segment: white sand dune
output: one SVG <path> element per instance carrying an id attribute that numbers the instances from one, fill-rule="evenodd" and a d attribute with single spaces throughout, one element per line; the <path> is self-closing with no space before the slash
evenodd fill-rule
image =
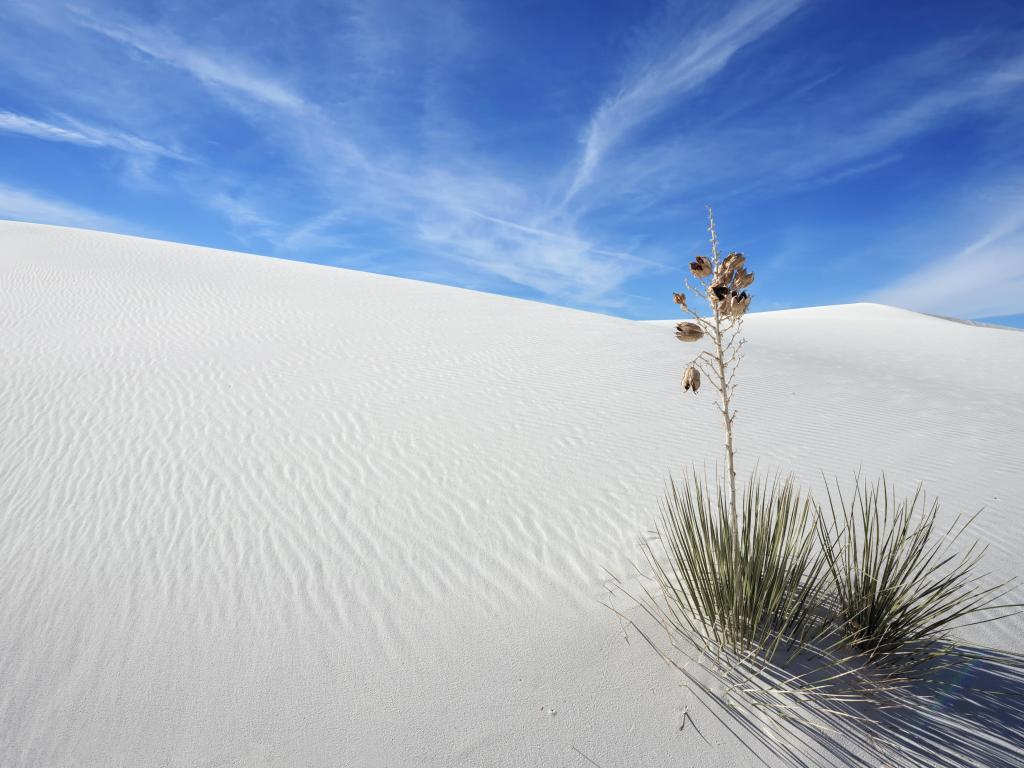
<path id="1" fill-rule="evenodd" d="M 606 572 L 627 573 L 668 476 L 720 456 L 719 426 L 710 396 L 684 397 L 677 383 L 689 351 L 665 327 L 391 277 L 80 230 L 0 221 L 0 766 L 589 766 L 749 765 L 755 757 L 726 724 L 700 711 L 676 674 L 601 605 Z M 985 506 L 975 533 L 991 546 L 984 562 L 997 578 L 1020 574 L 1024 540 L 1024 333 L 960 324 L 878 305 L 862 304 L 752 315 L 738 400 L 740 465 L 791 471 L 818 488 L 821 475 L 886 472 L 905 491 L 920 481 L 941 498 L 945 519 Z M 968 642 L 1024 652 L 1024 620 L 1020 616 L 965 631 Z M 688 710 L 700 731 L 679 728 Z"/>

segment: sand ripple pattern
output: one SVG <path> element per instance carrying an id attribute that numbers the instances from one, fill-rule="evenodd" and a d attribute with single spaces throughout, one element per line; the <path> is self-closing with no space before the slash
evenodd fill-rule
<path id="1" fill-rule="evenodd" d="M 698 748 L 676 739 L 677 689 L 659 664 L 623 643 L 614 621 L 598 604 L 604 567 L 623 572 L 652 519 L 655 500 L 669 474 L 719 456 L 718 426 L 709 402 L 684 401 L 677 386 L 684 350 L 662 327 L 406 280 L 138 239 L 24 224 L 0 223 L 0 764 L 7 766 L 567 765 L 574 760 L 570 745 L 610 743 L 652 766 Z M 960 325 L 880 307 L 863 305 L 753 318 L 739 420 L 743 465 L 793 468 L 812 484 L 819 474 L 900 467 L 907 485 L 923 479 L 955 511 L 987 505 L 980 529 L 991 538 L 993 570 L 1011 571 L 1022 548 L 1024 334 Z M 965 392 L 952 368 L 986 371 Z"/>

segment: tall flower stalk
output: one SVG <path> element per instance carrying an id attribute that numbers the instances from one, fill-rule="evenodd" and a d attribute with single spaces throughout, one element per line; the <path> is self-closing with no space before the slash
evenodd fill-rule
<path id="1" fill-rule="evenodd" d="M 735 251 L 722 258 L 713 211 L 709 206 L 708 216 L 711 256 L 698 256 L 689 266 L 692 278 L 685 281 L 686 289 L 694 298 L 707 304 L 711 312 L 709 317 L 690 306 L 686 293 L 674 293 L 675 303 L 694 320 L 677 324 L 676 335 L 681 341 L 696 342 L 706 338 L 711 341 L 711 349 L 700 352 L 684 370 L 682 384 L 685 391 L 699 392 L 702 377 L 711 382 L 720 396 L 716 404 L 722 416 L 725 440 L 726 475 L 725 486 L 728 492 L 728 509 L 732 524 L 732 548 L 737 568 L 739 518 L 737 508 L 735 457 L 733 426 L 736 414 L 732 401 L 735 390 L 735 375 L 742 358 L 742 349 L 745 343 L 742 331 L 743 318 L 749 307 L 751 298 L 746 289 L 754 282 L 754 274 L 745 270 L 745 256 Z"/>

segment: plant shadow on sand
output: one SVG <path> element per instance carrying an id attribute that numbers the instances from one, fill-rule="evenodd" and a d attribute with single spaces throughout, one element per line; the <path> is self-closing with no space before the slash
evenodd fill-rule
<path id="1" fill-rule="evenodd" d="M 1024 764 L 1024 655 L 962 646 L 951 652 L 962 657 L 958 663 L 931 674 L 926 680 L 873 692 L 868 698 L 856 694 L 845 699 L 840 687 L 822 686 L 830 692 L 817 696 L 813 672 L 802 677 L 805 689 L 790 696 L 786 687 L 794 672 L 773 666 L 760 669 L 743 680 L 730 679 L 732 687 L 717 692 L 702 684 L 688 685 L 715 718 L 745 745 L 759 763 L 803 767 L 834 766 L 932 768 L 963 768 L 968 765 L 989 768 L 1018 768 Z M 687 671 L 691 683 L 697 679 Z M 764 759 L 768 752 L 775 760 Z"/>

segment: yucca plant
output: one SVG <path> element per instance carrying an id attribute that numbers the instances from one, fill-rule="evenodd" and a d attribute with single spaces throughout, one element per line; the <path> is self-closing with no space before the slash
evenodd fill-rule
<path id="1" fill-rule="evenodd" d="M 673 482 L 662 503 L 661 520 L 653 543 L 644 542 L 644 550 L 663 599 L 646 601 L 666 627 L 687 637 L 701 650 L 719 656 L 723 651 L 734 657 L 756 655 L 770 660 L 782 646 L 797 654 L 822 626 L 817 611 L 825 584 L 825 567 L 816 545 L 816 511 L 810 498 L 801 494 L 792 478 L 759 479 L 752 475 L 739 501 L 740 527 L 735 529 L 726 497 L 720 483 L 714 496 L 707 492 L 707 480 L 695 472 L 679 486 Z"/>
<path id="2" fill-rule="evenodd" d="M 708 208 L 711 256 L 697 256 L 690 264 L 686 288 L 692 299 L 705 305 L 704 313 L 692 307 L 686 293 L 674 293 L 675 303 L 693 320 L 676 324 L 676 337 L 685 342 L 711 342 L 685 369 L 682 380 L 683 391 L 698 393 L 704 380 L 717 391 L 724 436 L 724 474 L 712 484 L 695 471 L 680 484 L 673 483 L 661 506 L 661 518 L 654 544 L 643 545 L 661 594 L 661 603 L 648 594 L 647 607 L 669 629 L 686 635 L 704 650 L 715 650 L 715 657 L 757 654 L 770 659 L 781 643 L 800 649 L 809 635 L 813 610 L 819 601 L 824 567 L 816 545 L 816 518 L 810 498 L 802 496 L 791 479 L 758 480 L 753 474 L 744 492 L 737 491 L 733 429 L 736 413 L 732 403 L 743 346 L 742 323 L 752 300 L 746 289 L 755 281 L 742 253 L 721 254 L 714 216 Z"/>
<path id="3" fill-rule="evenodd" d="M 729 493 L 723 510 L 730 516 L 728 558 L 734 581 L 739 584 L 741 563 L 738 536 L 740 526 L 738 517 L 733 426 L 736 415 L 732 406 L 736 371 L 742 358 L 742 350 L 745 340 L 742 335 L 742 321 L 752 299 L 745 290 L 754 282 L 754 274 L 746 271 L 744 254 L 734 251 L 722 258 L 712 209 L 708 206 L 708 228 L 712 256 L 697 255 L 688 267 L 695 283 L 685 280 L 686 290 L 711 310 L 708 317 L 690 306 L 686 292 L 674 294 L 674 302 L 694 321 L 677 323 L 676 336 L 680 341 L 691 343 L 707 338 L 711 341 L 711 349 L 700 352 L 685 369 L 681 382 L 684 390 L 698 394 L 703 376 L 713 384 L 719 395 L 716 405 L 722 415 L 725 440 L 725 484 Z M 733 607 L 733 615 L 737 615 L 742 607 L 738 604 Z"/>
<path id="4" fill-rule="evenodd" d="M 706 345 L 683 370 L 682 388 L 686 393 L 717 392 L 724 436 L 724 470 L 711 482 L 696 470 L 668 487 L 652 539 L 641 543 L 649 567 L 639 593 L 611 574 L 608 591 L 625 595 L 644 614 L 640 623 L 610 602 L 608 606 L 686 678 L 686 684 L 709 706 L 719 705 L 772 742 L 784 744 L 787 738 L 773 729 L 784 722 L 797 728 L 786 733 L 817 734 L 862 722 L 868 724 L 867 749 L 882 749 L 864 704 L 873 703 L 879 710 L 914 705 L 928 698 L 928 687 L 911 684 L 928 672 L 971 656 L 949 642 L 952 629 L 1001 617 L 1013 606 L 998 603 L 1013 582 L 988 586 L 976 569 L 984 551 L 975 544 L 959 555 L 952 551 L 970 520 L 958 521 L 945 533 L 937 530 L 937 504 L 927 505 L 922 492 L 900 503 L 884 484 L 858 486 L 850 499 L 829 487 L 829 515 L 789 478 L 749 479 L 745 488 L 737 488 L 734 437 L 736 376 L 745 342 L 741 327 L 752 300 L 746 289 L 755 281 L 741 253 L 721 255 L 714 217 L 708 208 L 711 256 L 697 256 L 690 264 L 684 292 L 674 294 L 675 302 L 691 319 L 676 324 L 675 335 L 681 342 Z M 664 649 L 643 625 L 650 618 L 667 631 L 672 650 Z M 710 686 L 694 664 L 715 673 Z"/>
<path id="5" fill-rule="evenodd" d="M 827 484 L 830 514 L 822 513 L 817 530 L 821 548 L 834 590 L 836 619 L 845 642 L 865 655 L 868 661 L 894 675 L 909 676 L 929 662 L 950 654 L 950 630 L 999 618 L 1017 606 L 998 603 L 1010 590 L 1013 581 L 985 585 L 985 575 L 976 572 L 985 548 L 974 543 L 958 554 L 953 548 L 975 517 L 959 516 L 945 532 L 936 527 L 939 506 L 935 499 L 929 504 L 920 486 L 910 498 L 899 499 L 883 479 L 872 485 L 857 478 L 852 495 L 844 496 L 838 485 Z"/>

